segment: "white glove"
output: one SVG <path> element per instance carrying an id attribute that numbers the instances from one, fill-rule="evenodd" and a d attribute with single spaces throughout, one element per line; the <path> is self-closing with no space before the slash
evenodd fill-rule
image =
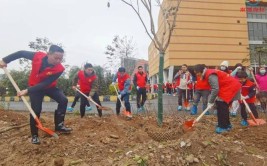
<path id="1" fill-rule="evenodd" d="M 116 85 L 116 82 L 112 82 L 112 85 Z"/>
<path id="2" fill-rule="evenodd" d="M 138 91 L 140 87 L 138 86 L 136 88 Z"/>
<path id="3" fill-rule="evenodd" d="M 241 94 L 241 100 L 245 100 L 249 98 L 249 96 L 242 96 Z"/>
<path id="4" fill-rule="evenodd" d="M 213 107 L 214 105 L 214 103 L 208 103 L 207 108 L 209 108 L 209 109 Z"/>
<path id="5" fill-rule="evenodd" d="M 240 66 L 238 66 L 237 69 L 240 70 L 243 68 Z"/>
<path id="6" fill-rule="evenodd" d="M 121 99 L 121 95 L 119 93 L 118 98 Z"/>

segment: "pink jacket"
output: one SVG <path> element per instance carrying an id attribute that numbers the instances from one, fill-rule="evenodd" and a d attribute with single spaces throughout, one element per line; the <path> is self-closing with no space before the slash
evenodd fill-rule
<path id="1" fill-rule="evenodd" d="M 263 75 L 257 74 L 256 76 L 256 80 L 259 86 L 259 90 L 262 91 L 267 91 L 267 74 Z"/>

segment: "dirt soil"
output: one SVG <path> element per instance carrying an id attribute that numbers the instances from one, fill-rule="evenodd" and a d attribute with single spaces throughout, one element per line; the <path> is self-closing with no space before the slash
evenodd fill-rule
<path id="1" fill-rule="evenodd" d="M 217 134 L 214 132 L 216 124 L 216 117 L 213 115 L 206 116 L 190 131 L 184 131 L 182 125 L 185 118 L 196 118 L 188 115 L 184 117 L 177 115 L 164 117 L 164 124 L 160 129 L 157 125 L 157 121 L 154 115 L 137 115 L 131 120 L 127 120 L 124 116 L 106 115 L 101 118 L 92 115 L 88 115 L 82 120 L 78 114 L 67 114 L 65 124 L 73 128 L 73 132 L 68 135 L 59 134 L 59 139 L 53 138 L 40 130 L 39 133 L 41 141 L 41 145 L 34 145 L 30 143 L 29 117 L 28 112 L 20 112 L 0 110 L 0 165 L 5 166 L 23 165 L 38 166 L 58 166 L 62 165 L 66 166 L 71 165 L 89 166 L 122 165 L 136 165 L 167 166 L 171 165 L 178 166 L 186 165 L 207 166 L 230 165 L 235 166 L 262 166 L 267 165 L 267 125 L 263 125 L 255 127 L 240 127 L 240 118 L 230 118 L 233 125 L 233 130 L 224 134 Z M 53 129 L 53 113 L 42 113 L 42 121 L 44 126 Z"/>

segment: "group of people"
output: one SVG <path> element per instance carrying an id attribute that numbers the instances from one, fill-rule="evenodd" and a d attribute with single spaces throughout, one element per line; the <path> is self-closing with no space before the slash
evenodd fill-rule
<path id="1" fill-rule="evenodd" d="M 267 91 L 267 80 L 266 69 L 263 67 L 260 68 L 254 82 L 249 79 L 253 75 L 250 68 L 247 73 L 245 67 L 241 64 L 237 64 L 234 71 L 228 70 L 228 62 L 224 60 L 219 69 L 209 69 L 203 64 L 198 64 L 194 66 L 193 70 L 188 70 L 187 65 L 183 64 L 181 68 L 174 77 L 175 83 L 178 88 L 178 111 L 182 111 L 183 107 L 182 101 L 185 100 L 184 109 L 190 111 L 193 116 L 199 111 L 197 106 L 201 97 L 203 104 L 202 109 L 211 108 L 216 104 L 218 123 L 216 130 L 217 133 L 228 131 L 232 128 L 229 117 L 229 109 L 238 110 L 234 107 L 234 103 L 241 106 L 242 125 L 247 127 L 247 116 L 243 99 L 247 102 L 255 117 L 258 118 L 257 110 L 254 103 L 255 101 L 256 87 L 260 91 Z M 18 96 L 29 95 L 32 108 L 39 119 L 42 109 L 42 102 L 45 95 L 49 96 L 58 103 L 54 118 L 55 126 L 55 131 L 66 133 L 70 133 L 72 129 L 64 125 L 65 116 L 68 102 L 67 98 L 62 91 L 56 87 L 57 80 L 65 69 L 61 63 L 64 55 L 64 50 L 60 47 L 56 45 L 52 45 L 49 49 L 48 53 L 39 52 L 19 51 L 9 55 L 0 60 L 0 68 L 7 67 L 7 64 L 17 59 L 24 58 L 28 59 L 32 61 L 32 69 L 29 78 L 28 88 L 18 92 Z M 86 63 L 83 69 L 77 72 L 73 80 L 72 89 L 78 92 L 75 99 L 81 98 L 80 111 L 81 119 L 85 116 L 86 107 L 90 106 L 88 100 L 92 100 L 100 106 L 101 106 L 98 93 L 98 85 L 97 76 L 91 63 Z M 120 67 L 113 80 L 114 88 L 118 88 L 116 107 L 116 114 L 120 116 L 120 109 L 123 103 L 125 107 L 124 114 L 130 119 L 132 118 L 131 107 L 129 100 L 131 89 L 131 78 L 124 67 Z M 138 111 L 143 111 L 146 97 L 148 77 L 142 66 L 138 66 L 138 71 L 135 73 L 132 81 L 137 91 L 137 107 Z M 30 114 L 30 126 L 33 144 L 40 144 L 35 119 Z M 194 96 L 192 109 L 188 103 L 188 98 L 192 89 L 194 89 Z M 101 107 L 96 107 L 100 118 L 102 115 Z M 70 107 L 73 108 L 75 104 Z"/>
<path id="2" fill-rule="evenodd" d="M 242 120 L 240 122 L 242 126 L 248 126 L 246 108 L 244 103 L 244 99 L 247 103 L 255 118 L 258 118 L 258 112 L 255 104 L 256 100 L 256 90 L 267 92 L 267 75 L 265 66 L 260 67 L 256 77 L 254 77 L 253 68 L 249 67 L 249 68 L 244 67 L 241 63 L 236 64 L 233 71 L 230 70 L 228 61 L 223 61 L 218 69 L 209 69 L 206 65 L 202 64 L 195 65 L 192 70 L 188 70 L 186 64 L 183 64 L 181 68 L 174 77 L 174 80 L 178 88 L 178 106 L 177 110 L 180 111 L 184 110 L 191 111 L 191 115 L 196 115 L 198 111 L 198 103 L 202 97 L 202 110 L 210 109 L 216 106 L 217 112 L 218 124 L 216 128 L 216 133 L 220 133 L 228 131 L 232 128 L 229 117 L 230 115 L 235 116 L 237 115 L 237 111 L 240 106 Z M 190 88 L 194 91 L 193 103 L 191 109 L 188 105 L 188 96 L 190 96 Z M 264 110 L 266 109 L 266 103 L 260 103 Z M 204 114 L 209 115 L 209 110 Z M 182 99 L 185 101 L 183 106 Z"/>
<path id="3" fill-rule="evenodd" d="M 64 123 L 68 100 L 63 91 L 56 87 L 57 81 L 58 79 L 65 69 L 61 63 L 64 56 L 64 50 L 60 47 L 56 45 L 51 45 L 47 53 L 41 52 L 19 51 L 5 57 L 0 60 L 0 68 L 7 67 L 7 64 L 17 59 L 24 58 L 28 59 L 32 61 L 32 69 L 29 77 L 28 88 L 20 91 L 16 94 L 19 96 L 29 95 L 31 106 L 37 117 L 39 118 L 42 110 L 42 104 L 44 96 L 47 95 L 58 103 L 58 107 L 55 111 L 54 119 L 55 127 L 55 131 L 66 133 L 70 133 L 73 128 L 66 127 Z M 86 63 L 83 69 L 77 72 L 73 79 L 71 88 L 77 92 L 76 94 L 75 101 L 69 110 L 73 109 L 78 99 L 81 98 L 80 113 L 82 119 L 85 115 L 86 108 L 90 107 L 88 100 L 92 100 L 100 106 L 96 106 L 100 118 L 102 115 L 101 104 L 98 93 L 98 84 L 96 72 L 94 70 L 92 64 Z M 116 81 L 118 85 L 118 99 L 116 105 L 116 114 L 120 116 L 121 101 L 124 101 L 126 109 L 124 113 L 128 118 L 132 118 L 131 112 L 131 108 L 129 100 L 129 96 L 131 91 L 131 80 L 124 67 L 120 67 L 113 80 L 114 89 L 116 86 Z M 137 106 L 139 111 L 144 110 L 144 106 L 146 99 L 146 94 L 147 74 L 143 71 L 143 67 L 139 65 L 138 71 L 134 76 L 133 83 L 137 90 Z M 40 144 L 40 140 L 38 134 L 38 128 L 36 127 L 36 123 L 32 115 L 30 115 L 30 126 L 32 138 L 31 141 L 34 144 Z"/>

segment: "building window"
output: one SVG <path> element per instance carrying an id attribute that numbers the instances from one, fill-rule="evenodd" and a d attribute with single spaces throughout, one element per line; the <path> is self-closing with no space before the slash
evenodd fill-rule
<path id="1" fill-rule="evenodd" d="M 248 24 L 249 40 L 254 41 L 262 41 L 264 37 L 265 39 L 267 36 L 267 23 L 261 23 L 253 22 L 249 22 Z"/>

